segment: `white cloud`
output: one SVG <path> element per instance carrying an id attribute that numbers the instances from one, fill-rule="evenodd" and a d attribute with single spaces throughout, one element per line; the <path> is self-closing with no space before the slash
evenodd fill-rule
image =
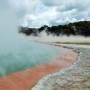
<path id="1" fill-rule="evenodd" d="M 12 2 L 10 3 L 14 3 L 11 5 L 15 6 L 16 10 L 19 10 L 20 13 L 20 10 L 24 10 L 25 12 L 25 14 L 23 16 L 23 25 L 31 27 L 39 27 L 46 24 L 47 25 L 52 25 L 63 24 L 65 23 L 78 21 L 83 20 L 90 20 L 90 0 L 77 0 L 79 1 L 75 0 L 23 0 L 23 3 L 22 0 L 11 0 Z"/>
<path id="2" fill-rule="evenodd" d="M 34 27 L 39 27 L 43 25 L 51 25 L 50 21 L 56 20 L 57 17 L 59 13 L 57 12 L 55 7 L 51 7 L 53 8 L 48 8 L 45 12 L 34 14 L 29 14 L 24 17 L 24 19 L 25 25 L 24 23 L 25 26 Z M 27 24 L 27 25 L 26 26 L 26 24 Z"/>
<path id="3" fill-rule="evenodd" d="M 13 8 L 17 10 L 17 11 L 20 10 L 24 9 L 25 10 L 28 12 L 32 12 L 33 10 L 40 0 L 8 0 L 10 4 L 12 7 Z"/>

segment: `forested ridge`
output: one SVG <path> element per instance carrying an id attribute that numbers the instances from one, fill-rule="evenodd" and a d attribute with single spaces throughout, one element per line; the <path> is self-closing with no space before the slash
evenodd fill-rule
<path id="1" fill-rule="evenodd" d="M 87 36 L 85 37 L 90 36 L 90 21 L 78 21 L 80 22 L 71 23 L 64 25 L 60 25 L 54 26 L 48 27 L 50 26 L 45 25 L 39 28 L 34 28 L 24 27 L 20 27 L 19 29 L 19 33 L 22 33 L 28 36 L 31 35 L 37 36 L 41 34 L 40 33 L 44 31 L 44 33 L 45 31 L 47 35 L 53 34 L 51 35 L 55 36 L 68 35 L 66 36 L 74 35 L 78 35 Z"/>

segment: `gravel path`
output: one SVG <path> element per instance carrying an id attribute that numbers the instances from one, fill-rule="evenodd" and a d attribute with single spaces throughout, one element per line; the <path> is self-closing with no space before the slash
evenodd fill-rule
<path id="1" fill-rule="evenodd" d="M 79 55 L 77 62 L 75 63 L 70 67 L 66 69 L 56 73 L 52 75 L 50 75 L 44 78 L 38 82 L 38 84 L 31 90 L 90 90 L 90 49 L 88 49 L 78 48 L 77 51 L 80 52 Z"/>

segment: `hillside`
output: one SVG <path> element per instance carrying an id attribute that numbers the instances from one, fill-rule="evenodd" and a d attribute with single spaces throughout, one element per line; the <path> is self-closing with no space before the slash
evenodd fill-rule
<path id="1" fill-rule="evenodd" d="M 64 25 L 53 26 L 49 27 L 50 26 L 45 25 L 39 28 L 35 28 L 21 27 L 19 29 L 19 33 L 22 33 L 28 36 L 30 35 L 39 36 L 40 33 L 44 31 L 44 33 L 45 31 L 47 35 L 53 34 L 51 35 L 55 36 L 68 35 L 66 36 L 75 35 L 87 36 L 85 37 L 90 36 L 90 21 L 81 21 L 79 22 L 71 23 Z"/>

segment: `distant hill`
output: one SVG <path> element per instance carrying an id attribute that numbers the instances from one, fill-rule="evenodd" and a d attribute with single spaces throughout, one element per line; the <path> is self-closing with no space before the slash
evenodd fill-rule
<path id="1" fill-rule="evenodd" d="M 19 32 L 20 33 L 22 33 L 29 36 L 30 35 L 38 36 L 40 33 L 44 31 L 44 33 L 45 31 L 47 35 L 50 35 L 51 34 L 55 36 L 68 35 L 66 36 L 75 35 L 90 36 L 90 21 L 79 21 L 81 22 L 70 23 L 65 25 L 61 25 L 49 27 L 50 26 L 45 25 L 39 28 L 32 28 L 24 27 L 20 27 Z"/>

